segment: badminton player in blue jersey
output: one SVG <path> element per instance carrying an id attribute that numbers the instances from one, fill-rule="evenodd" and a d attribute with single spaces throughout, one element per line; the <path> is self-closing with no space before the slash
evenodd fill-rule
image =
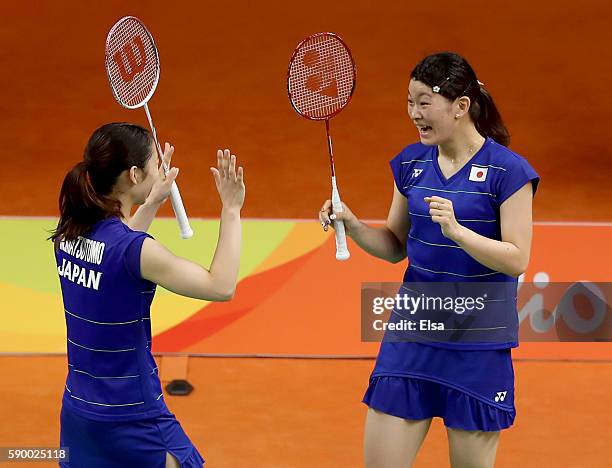
<path id="1" fill-rule="evenodd" d="M 65 177 L 60 194 L 60 220 L 52 235 L 63 297 L 67 330 L 68 371 L 61 412 L 61 446 L 69 448 L 69 461 L 61 466 L 90 468 L 133 467 L 202 467 L 204 461 L 166 405 L 151 348 L 150 308 L 157 284 L 180 295 L 213 301 L 227 301 L 233 297 L 238 274 L 241 244 L 240 212 L 245 194 L 242 168 L 236 168 L 236 158 L 227 150 L 217 152 L 217 167 L 211 169 L 222 204 L 220 234 L 215 254 L 209 269 L 174 255 L 146 233 L 159 207 L 168 197 L 179 169 L 173 168 L 166 174 L 159 166 L 154 142 L 148 131 L 139 126 L 127 123 L 111 123 L 97 129 L 88 142 L 83 159 Z M 164 158 L 168 164 L 174 149 L 166 143 Z"/>
<path id="2" fill-rule="evenodd" d="M 420 142 L 406 147 L 390 163 L 394 179 L 394 194 L 385 227 L 375 228 L 362 224 L 347 206 L 342 213 L 333 213 L 329 199 L 322 207 L 319 218 L 325 230 L 334 219 L 343 219 L 349 236 L 368 253 L 394 263 L 409 257 L 403 283 L 502 283 L 516 290 L 517 279 L 526 269 L 529 261 L 532 232 L 532 199 L 540 178 L 524 158 L 508 149 L 509 135 L 491 97 L 466 60 L 455 53 L 440 53 L 426 57 L 412 70 L 408 96 L 408 112 L 420 135 Z M 508 319 L 514 334 L 506 340 L 486 342 L 383 341 L 364 401 L 369 407 L 366 420 L 364 448 L 366 468 L 394 468 L 411 466 L 435 416 L 443 418 L 448 434 L 451 465 L 455 467 L 493 467 L 500 431 L 511 426 L 515 417 L 513 371 L 510 348 L 517 346 L 518 321 L 515 306 Z"/>

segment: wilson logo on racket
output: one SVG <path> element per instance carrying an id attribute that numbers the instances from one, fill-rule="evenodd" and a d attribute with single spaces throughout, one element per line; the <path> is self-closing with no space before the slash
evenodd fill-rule
<path id="1" fill-rule="evenodd" d="M 144 44 L 140 36 L 135 36 L 131 41 L 127 43 L 113 55 L 113 59 L 117 65 L 121 76 L 124 81 L 129 82 L 133 80 L 137 74 L 142 72 L 144 70 L 146 63 L 146 56 Z M 129 71 L 125 64 L 124 57 L 126 58 L 129 66 Z M 135 56 L 134 49 L 134 45 L 138 53 L 138 57 Z"/>
<path id="2" fill-rule="evenodd" d="M 162 160 L 162 165 L 165 173 L 169 170 L 167 163 L 163 159 L 164 153 L 159 142 L 148 104 L 156 89 L 159 79 L 160 69 L 158 52 L 152 35 L 138 18 L 127 16 L 122 18 L 113 25 L 107 36 L 105 48 L 105 66 L 109 82 L 114 97 L 121 106 L 129 109 L 144 108 L 145 112 L 157 150 L 157 154 Z M 193 233 L 175 180 L 171 185 L 170 194 L 172 205 L 178 221 L 181 237 L 185 239 L 192 237 Z"/>
<path id="3" fill-rule="evenodd" d="M 306 77 L 305 88 L 313 92 L 333 98 L 338 98 L 338 87 L 336 78 L 334 76 L 334 65 L 333 58 L 327 54 L 322 60 L 317 50 L 308 50 L 303 54 L 302 63 L 308 68 L 312 68 L 315 70 L 322 68 L 324 69 Z M 326 76 L 329 79 L 325 80 Z"/>

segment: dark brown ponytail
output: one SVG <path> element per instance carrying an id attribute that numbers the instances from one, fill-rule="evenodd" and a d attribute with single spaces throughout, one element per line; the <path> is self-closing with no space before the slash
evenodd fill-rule
<path id="1" fill-rule="evenodd" d="M 497 142 L 505 146 L 509 146 L 510 142 L 510 136 L 508 131 L 504 124 L 500 114 L 491 96 L 483 85 L 478 85 L 479 91 L 473 104 L 470 108 L 469 112 L 472 119 L 475 124 L 477 130 L 481 135 L 490 137 Z"/>
<path id="2" fill-rule="evenodd" d="M 56 227 L 49 239 L 53 241 L 72 240 L 85 233 L 98 221 L 114 216 L 121 216 L 121 203 L 110 195 L 120 173 L 133 166 L 144 168 L 151 154 L 151 146 L 152 140 L 148 131 L 141 126 L 125 123 L 111 123 L 103 126 L 96 130 L 90 138 L 84 153 L 84 159 L 73 167 L 64 178 L 59 197 L 60 218 Z"/>

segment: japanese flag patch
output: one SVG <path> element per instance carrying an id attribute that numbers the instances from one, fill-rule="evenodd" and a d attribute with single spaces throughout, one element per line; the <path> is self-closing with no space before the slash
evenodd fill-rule
<path id="1" fill-rule="evenodd" d="M 473 166 L 471 168 L 469 179 L 470 181 L 481 182 L 485 181 L 487 176 L 488 168 L 485 167 Z"/>

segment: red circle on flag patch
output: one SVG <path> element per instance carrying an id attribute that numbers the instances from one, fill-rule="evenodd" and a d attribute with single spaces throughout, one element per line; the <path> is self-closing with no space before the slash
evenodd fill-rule
<path id="1" fill-rule="evenodd" d="M 483 177 L 484 173 L 483 171 L 478 171 L 480 172 L 477 172 L 476 176 L 479 178 Z"/>

